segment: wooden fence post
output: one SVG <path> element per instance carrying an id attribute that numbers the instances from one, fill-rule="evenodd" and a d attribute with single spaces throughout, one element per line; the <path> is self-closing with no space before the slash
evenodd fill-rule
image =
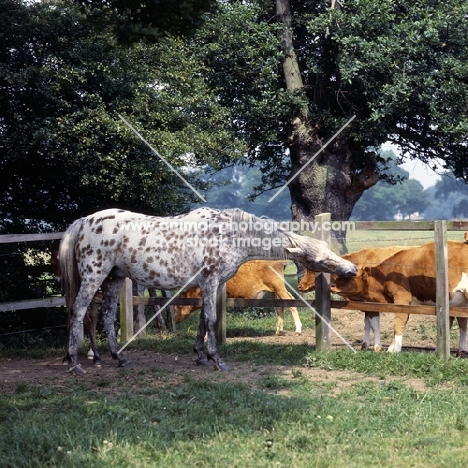
<path id="1" fill-rule="evenodd" d="M 221 345 L 226 343 L 226 287 L 225 282 L 220 289 L 216 301 L 216 314 L 217 318 L 216 329 L 216 336 L 217 344 Z"/>
<path id="2" fill-rule="evenodd" d="M 120 342 L 125 343 L 131 339 L 134 335 L 133 322 L 133 296 L 132 279 L 126 278 L 122 287 L 120 295 L 120 328 L 121 332 L 120 337 Z"/>
<path id="3" fill-rule="evenodd" d="M 448 269 L 447 227 L 445 220 L 434 221 L 435 250 L 436 272 L 436 303 L 437 325 L 437 353 L 438 357 L 444 360 L 448 360 L 450 353 L 450 336 L 449 313 Z"/>
<path id="4" fill-rule="evenodd" d="M 331 330 L 329 324 L 331 324 L 330 274 L 326 273 L 315 273 L 316 278 L 315 287 L 315 298 L 316 310 L 321 316 L 315 315 L 316 335 L 316 350 L 319 351 L 331 348 Z M 317 238 L 326 242 L 330 245 L 331 237 L 330 229 L 331 225 L 331 213 L 321 213 L 314 218 L 317 223 Z"/>

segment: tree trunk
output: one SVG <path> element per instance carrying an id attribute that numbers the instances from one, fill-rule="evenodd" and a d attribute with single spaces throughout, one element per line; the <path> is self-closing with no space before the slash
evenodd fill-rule
<path id="1" fill-rule="evenodd" d="M 317 214 L 330 212 L 332 221 L 344 221 L 349 220 L 354 206 L 364 191 L 377 183 L 378 179 L 373 161 L 369 161 L 365 168 L 357 173 L 353 168 L 353 155 L 349 149 L 347 139 L 338 137 L 335 144 L 331 144 L 329 149 L 324 151 L 310 164 L 302 170 L 302 166 L 312 159 L 322 146 L 324 142 L 305 140 L 301 138 L 290 145 L 290 152 L 293 177 L 298 171 L 302 171 L 289 183 L 292 206 L 292 219 L 297 222 L 303 219 L 311 221 Z M 346 253 L 346 229 L 336 229 L 338 225 L 333 224 L 332 235 L 333 247 L 341 253 Z"/>
<path id="2" fill-rule="evenodd" d="M 306 106 L 292 123 L 289 146 L 292 167 L 291 176 L 301 171 L 289 184 L 292 203 L 292 217 L 293 221 L 311 220 L 319 213 L 330 212 L 332 220 L 347 221 L 354 206 L 364 191 L 377 183 L 378 179 L 373 161 L 369 161 L 362 169 L 357 170 L 353 161 L 362 161 L 363 154 L 352 154 L 348 140 L 342 132 L 311 164 L 302 170 L 303 166 L 321 149 L 325 142 L 318 137 L 318 128 L 308 120 Z M 284 26 L 280 34 L 280 40 L 283 47 L 283 71 L 287 90 L 298 93 L 304 92 L 304 86 L 297 57 L 294 50 L 293 42 L 291 9 L 289 0 L 276 0 L 276 13 L 278 19 Z M 346 232 L 342 230 L 332 230 L 332 241 L 336 249 L 341 253 L 346 252 Z M 331 7 L 336 9 L 340 5 L 332 0 Z"/>

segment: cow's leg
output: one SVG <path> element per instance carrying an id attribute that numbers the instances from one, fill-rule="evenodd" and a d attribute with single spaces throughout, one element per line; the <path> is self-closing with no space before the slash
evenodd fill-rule
<path id="1" fill-rule="evenodd" d="M 96 337 L 96 332 L 98 317 L 98 312 L 97 305 L 94 299 L 93 300 L 88 308 L 84 321 L 84 325 L 88 333 L 90 340 L 90 348 L 87 354 L 87 359 L 93 359 L 94 366 L 101 367 L 101 360 L 98 349 Z"/>
<path id="2" fill-rule="evenodd" d="M 468 318 L 464 317 L 457 317 L 457 319 L 459 327 L 459 334 L 460 332 L 458 351 L 457 355 L 461 357 L 465 357 L 468 355 L 467 344 L 467 332 Z"/>
<path id="3" fill-rule="evenodd" d="M 302 324 L 300 320 L 298 312 L 296 307 L 289 307 L 294 321 L 295 327 L 295 336 L 301 335 L 302 331 Z M 279 289 L 276 294 L 279 298 L 284 299 L 294 299 L 294 297 L 286 290 Z M 282 310 L 282 314 L 281 318 L 283 319 L 284 315 L 284 307 Z M 282 324 L 281 322 L 281 331 L 283 331 Z M 278 326 L 279 324 L 279 315 L 278 317 Z"/>
<path id="4" fill-rule="evenodd" d="M 280 336 L 284 334 L 284 307 L 278 307 L 276 308 L 277 312 L 277 324 L 276 331 L 275 335 Z"/>
<path id="5" fill-rule="evenodd" d="M 297 336 L 301 335 L 302 331 L 302 324 L 299 317 L 298 311 L 296 307 L 290 307 L 291 314 L 292 314 L 295 325 L 295 336 Z"/>
<path id="6" fill-rule="evenodd" d="M 370 320 L 371 322 L 370 312 L 365 312 L 364 319 L 364 338 L 361 347 L 362 350 L 366 350 L 369 349 L 370 345 L 370 329 L 371 331 Z"/>
<path id="7" fill-rule="evenodd" d="M 277 314 L 277 324 L 276 331 L 275 335 L 280 336 L 284 334 L 284 307 L 278 307 L 276 308 Z M 274 293 L 273 295 L 276 300 L 279 296 L 280 298 L 279 294 Z M 263 297 L 263 294 L 257 295 L 257 299 Z"/>
<path id="8" fill-rule="evenodd" d="M 118 297 L 125 279 L 124 277 L 115 277 L 111 278 L 107 278 L 102 284 L 103 300 L 101 313 L 105 331 L 108 339 L 112 358 L 118 360 L 118 366 L 122 367 L 131 365 L 131 363 L 123 354 L 118 352 L 118 347 L 116 334 L 114 325 L 115 321 Z"/>
<path id="9" fill-rule="evenodd" d="M 374 335 L 374 351 L 377 352 L 381 350 L 380 324 L 380 313 L 372 312 L 368 312 L 369 318 L 369 325 Z"/>
<path id="10" fill-rule="evenodd" d="M 388 347 L 388 352 L 400 352 L 402 347 L 402 342 L 403 334 L 404 330 L 409 318 L 409 314 L 404 314 L 396 313 L 394 320 L 394 338 L 392 344 Z"/>

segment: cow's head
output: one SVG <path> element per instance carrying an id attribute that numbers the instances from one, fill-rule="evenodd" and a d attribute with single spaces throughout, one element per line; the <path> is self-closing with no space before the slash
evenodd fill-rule
<path id="1" fill-rule="evenodd" d="M 196 306 L 190 305 L 175 305 L 174 308 L 175 315 L 175 319 L 176 325 L 188 318 L 191 313 L 200 308 Z M 186 298 L 198 298 L 202 297 L 200 287 L 192 287 L 179 294 L 179 297 Z"/>
<path id="2" fill-rule="evenodd" d="M 355 277 L 348 278 L 344 277 L 336 277 L 334 281 L 331 284 L 330 288 L 331 292 L 335 293 L 348 298 L 351 299 L 355 298 L 355 300 L 364 300 L 363 298 L 367 293 L 367 279 L 370 275 L 370 271 L 368 267 L 364 267 L 359 269 Z"/>
<path id="3" fill-rule="evenodd" d="M 303 292 L 306 292 L 315 290 L 315 273 L 307 269 L 305 274 L 302 278 L 300 282 L 298 284 L 298 289 Z"/>

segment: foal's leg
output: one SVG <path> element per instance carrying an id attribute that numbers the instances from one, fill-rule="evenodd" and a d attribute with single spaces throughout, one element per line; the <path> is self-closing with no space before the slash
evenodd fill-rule
<path id="1" fill-rule="evenodd" d="M 118 352 L 118 347 L 116 334 L 114 324 L 116 315 L 117 301 L 120 291 L 125 280 L 125 277 L 116 277 L 112 278 L 108 277 L 102 284 L 103 299 L 102 306 L 102 316 L 104 327 L 108 340 L 112 358 L 119 361 L 118 366 L 122 367 L 131 365 L 131 363 L 123 354 Z"/>

